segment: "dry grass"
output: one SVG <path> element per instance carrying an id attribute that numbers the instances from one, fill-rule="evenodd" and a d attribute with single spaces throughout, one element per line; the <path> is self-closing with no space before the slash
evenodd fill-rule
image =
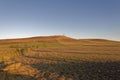
<path id="1" fill-rule="evenodd" d="M 101 40 L 97 39 L 93 40 L 76 40 L 63 36 L 54 36 L 50 37 L 44 37 L 38 38 L 40 37 L 26 39 L 22 39 L 16 40 L 18 39 L 12 40 L 6 40 L 0 41 L 0 70 L 0 77 L 1 75 L 0 80 L 119 80 L 120 78 L 120 42 L 111 41 L 105 40 Z"/>

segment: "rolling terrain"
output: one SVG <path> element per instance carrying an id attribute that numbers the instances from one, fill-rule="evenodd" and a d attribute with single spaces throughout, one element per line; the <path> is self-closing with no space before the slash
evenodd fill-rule
<path id="1" fill-rule="evenodd" d="M 120 80 L 120 42 L 118 41 L 114 41 L 102 39 L 75 39 L 68 37 L 59 35 L 57 36 L 41 36 L 28 38 L 12 39 L 8 39 L 0 40 L 0 80 Z"/>

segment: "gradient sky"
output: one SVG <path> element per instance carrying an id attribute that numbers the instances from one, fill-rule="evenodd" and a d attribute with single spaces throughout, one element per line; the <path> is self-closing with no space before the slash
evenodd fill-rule
<path id="1" fill-rule="evenodd" d="M 120 0 L 0 0 L 0 39 L 7 38 L 15 38 L 24 37 L 37 36 L 56 35 L 63 35 L 69 36 L 75 38 L 102 38 L 114 40 L 120 40 Z"/>

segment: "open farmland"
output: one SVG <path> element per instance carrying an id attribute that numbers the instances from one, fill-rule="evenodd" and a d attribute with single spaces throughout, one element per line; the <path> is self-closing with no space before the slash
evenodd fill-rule
<path id="1" fill-rule="evenodd" d="M 120 42 L 107 40 L 97 39 L 82 39 L 78 40 L 74 39 L 64 36 L 48 36 L 46 37 L 36 37 L 30 38 L 16 39 L 4 40 L 0 40 L 0 80 L 120 80 Z"/>

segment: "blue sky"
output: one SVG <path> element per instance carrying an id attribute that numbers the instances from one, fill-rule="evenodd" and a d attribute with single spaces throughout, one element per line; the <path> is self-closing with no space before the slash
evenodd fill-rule
<path id="1" fill-rule="evenodd" d="M 22 37 L 39 36 L 58 35 L 63 35 L 69 36 L 75 38 L 102 38 L 114 40 L 120 40 L 120 0 L 0 0 L 0 37 L 1 39 L 6 38 L 17 38 Z"/>

